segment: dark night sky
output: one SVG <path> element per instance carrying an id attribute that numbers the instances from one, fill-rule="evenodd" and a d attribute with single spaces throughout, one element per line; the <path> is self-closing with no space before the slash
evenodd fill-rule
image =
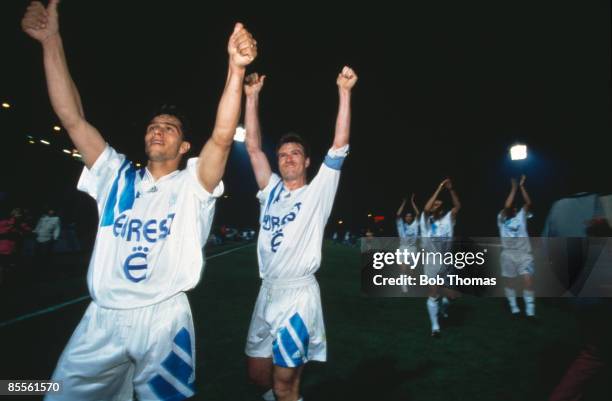
<path id="1" fill-rule="evenodd" d="M 610 151 L 610 3 L 606 1 L 578 2 L 421 2 L 403 7 L 377 2 L 356 6 L 350 2 L 315 5 L 281 3 L 275 7 L 252 3 L 214 3 L 175 1 L 162 3 L 113 1 L 100 2 L 65 0 L 60 6 L 61 29 L 72 73 L 80 91 L 88 118 L 114 147 L 140 161 L 146 113 L 165 101 L 183 105 L 202 141 L 210 134 L 226 71 L 226 42 L 235 21 L 243 21 L 259 42 L 260 55 L 250 69 L 268 75 L 261 102 L 263 131 L 270 150 L 282 133 L 297 131 L 310 141 L 316 167 L 332 141 L 337 101 L 335 77 L 344 63 L 354 67 L 360 78 L 354 94 L 350 157 L 345 164 L 332 219 L 342 218 L 352 227 L 362 226 L 368 212 L 392 217 L 403 195 L 416 192 L 420 206 L 445 176 L 451 176 L 464 205 L 457 227 L 459 233 L 470 235 L 496 235 L 495 215 L 503 203 L 510 175 L 526 172 L 538 219 L 532 227 L 533 235 L 538 233 L 552 200 L 578 190 L 610 193 L 612 186 L 608 162 Z M 73 197 L 61 194 L 76 184 L 79 166 L 59 153 L 25 144 L 24 135 L 53 137 L 49 127 L 56 122 L 47 99 L 39 45 L 20 31 L 19 23 L 27 1 L 1 1 L 2 69 L 0 80 L 0 100 L 14 104 L 10 111 L 0 110 L 5 143 L 17 150 L 3 159 L 3 190 L 16 199 L 56 200 Z M 257 216 L 254 181 L 244 149 L 235 144 L 224 180 L 230 198 L 220 201 L 217 222 L 254 226 Z M 530 160 L 517 168 L 505 160 L 508 146 L 519 139 L 530 146 Z M 81 198 L 68 204 L 80 205 Z"/>

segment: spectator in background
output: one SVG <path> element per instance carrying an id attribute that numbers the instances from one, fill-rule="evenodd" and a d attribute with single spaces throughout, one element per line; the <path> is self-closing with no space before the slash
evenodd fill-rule
<path id="1" fill-rule="evenodd" d="M 47 263 L 53 252 L 53 248 L 55 241 L 59 238 L 61 227 L 60 218 L 56 214 L 55 210 L 51 207 L 46 207 L 46 213 L 41 216 L 34 230 L 36 234 L 36 249 L 35 254 L 38 262 L 42 262 L 45 258 Z"/>
<path id="2" fill-rule="evenodd" d="M 4 278 L 4 274 L 10 269 L 14 268 L 18 263 L 18 254 L 21 248 L 22 241 L 24 236 L 31 231 L 31 227 L 24 221 L 23 211 L 19 208 L 14 208 L 11 212 L 8 218 L 0 220 L 0 284 L 2 284 Z"/>
<path id="3" fill-rule="evenodd" d="M 352 239 L 350 230 L 346 230 L 344 237 L 344 239 L 343 244 L 348 245 L 352 245 Z"/>

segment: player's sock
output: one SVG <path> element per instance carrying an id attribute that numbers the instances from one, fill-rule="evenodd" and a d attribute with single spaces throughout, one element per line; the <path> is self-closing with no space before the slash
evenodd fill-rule
<path id="1" fill-rule="evenodd" d="M 520 313 L 520 310 L 517 304 L 516 290 L 513 288 L 509 287 L 505 287 L 504 290 L 507 299 L 511 310 L 512 314 L 516 314 Z"/>
<path id="2" fill-rule="evenodd" d="M 442 317 L 447 318 L 448 318 L 448 309 L 450 304 L 450 300 L 446 297 L 442 297 L 440 303 L 440 313 Z"/>
<path id="3" fill-rule="evenodd" d="M 531 317 L 535 316 L 535 292 L 532 290 L 523 290 L 523 297 L 525 304 L 525 311 L 527 316 Z"/>
<path id="4" fill-rule="evenodd" d="M 432 333 L 440 330 L 438 319 L 438 314 L 439 310 L 438 299 L 433 297 L 428 297 L 427 302 L 426 302 L 429 315 L 431 323 L 431 327 Z"/>
<path id="5" fill-rule="evenodd" d="M 266 401 L 276 401 L 276 398 L 272 389 L 270 389 L 262 395 L 262 399 Z"/>

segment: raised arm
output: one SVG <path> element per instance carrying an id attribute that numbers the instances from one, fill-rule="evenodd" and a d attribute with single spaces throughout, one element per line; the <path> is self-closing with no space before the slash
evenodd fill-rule
<path id="1" fill-rule="evenodd" d="M 402 213 L 404 208 L 407 201 L 405 197 L 396 213 L 396 216 L 398 219 L 402 217 Z"/>
<path id="2" fill-rule="evenodd" d="M 261 140 L 261 131 L 259 119 L 259 94 L 264 84 L 265 76 L 254 73 L 246 77 L 244 88 L 246 98 L 245 117 L 246 141 L 246 147 L 259 189 L 264 189 L 268 183 L 271 175 L 271 168 L 268 160 L 262 149 Z"/>
<path id="3" fill-rule="evenodd" d="M 420 212 L 416 204 L 415 199 L 415 195 L 414 192 L 411 196 L 411 202 L 415 215 L 415 220 L 417 220 L 419 216 Z"/>
<path id="4" fill-rule="evenodd" d="M 207 191 L 212 193 L 221 180 L 223 175 L 240 115 L 243 79 L 244 79 L 246 66 L 254 60 L 257 54 L 256 42 L 250 33 L 245 29 L 241 23 L 237 23 L 229 40 L 228 46 L 229 62 L 227 80 L 217 110 L 215 125 L 211 136 L 204 146 L 199 156 L 198 176 L 202 184 Z"/>
<path id="5" fill-rule="evenodd" d="M 513 177 L 511 180 L 511 189 L 509 194 L 508 195 L 504 204 L 504 208 L 502 212 L 506 216 L 508 216 L 508 212 L 512 207 L 516 193 L 517 189 L 517 185 L 516 181 Z"/>
<path id="6" fill-rule="evenodd" d="M 452 181 L 450 179 L 446 179 L 448 180 L 445 180 L 445 186 L 446 188 L 449 192 L 451 196 L 453 207 L 451 211 L 452 213 L 452 217 L 455 219 L 461 207 L 461 204 L 459 198 L 452 185 Z"/>
<path id="7" fill-rule="evenodd" d="M 444 181 L 440 183 L 436 190 L 429 199 L 426 203 L 424 207 L 424 212 L 427 216 L 428 215 L 430 214 L 433 206 L 433 204 L 437 198 L 438 198 L 439 194 L 446 184 L 447 180 L 449 179 L 445 179 Z"/>
<path id="8" fill-rule="evenodd" d="M 525 212 L 529 211 L 532 205 L 532 203 L 530 197 L 527 192 L 524 185 L 526 180 L 526 176 L 522 174 L 521 179 L 519 185 L 524 202 L 523 210 L 524 208 Z"/>
<path id="9" fill-rule="evenodd" d="M 60 0 L 51 0 L 46 8 L 39 2 L 32 2 L 28 7 L 21 23 L 22 28 L 27 34 L 41 43 L 43 48 L 43 58 L 49 96 L 54 111 L 67 131 L 74 145 L 80 153 L 86 166 L 90 168 L 103 151 L 106 145 L 104 140 L 96 128 L 89 124 L 85 119 L 78 91 L 70 75 L 59 30 L 58 4 Z"/>
<path id="10" fill-rule="evenodd" d="M 59 218 L 60 217 L 58 217 L 55 223 L 53 233 L 53 239 L 56 240 L 59 238 L 61 231 L 61 222 Z"/>
<path id="11" fill-rule="evenodd" d="M 349 66 L 344 66 L 337 78 L 337 82 L 339 93 L 339 107 L 337 116 L 333 146 L 334 150 L 349 144 L 351 112 L 351 92 L 358 78 L 354 71 Z"/>

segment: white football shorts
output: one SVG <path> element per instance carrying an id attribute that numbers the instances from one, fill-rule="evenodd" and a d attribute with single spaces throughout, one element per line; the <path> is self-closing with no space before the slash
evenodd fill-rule
<path id="1" fill-rule="evenodd" d="M 293 368 L 298 367 L 311 360 L 326 362 L 327 349 L 319 286 L 313 275 L 302 278 L 283 280 L 264 280 L 257 299 L 249 328 L 245 352 L 249 357 L 272 358 L 274 365 Z"/>
<path id="2" fill-rule="evenodd" d="M 71 400 L 78 401 L 131 401 L 135 392 L 140 401 L 159 400 L 182 400 L 194 395 L 195 369 L 195 357 L 194 330 L 190 307 L 185 293 L 180 293 L 167 300 L 147 307 L 131 309 L 107 309 L 91 303 L 64 350 L 53 375 L 53 380 L 62 381 L 62 393 L 46 396 L 45 401 Z"/>

